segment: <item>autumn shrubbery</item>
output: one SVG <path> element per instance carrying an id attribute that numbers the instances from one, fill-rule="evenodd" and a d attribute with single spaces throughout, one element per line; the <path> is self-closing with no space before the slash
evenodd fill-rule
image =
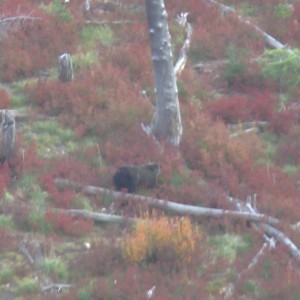
<path id="1" fill-rule="evenodd" d="M 275 113 L 274 114 L 271 120 L 271 130 L 278 135 L 283 135 L 288 134 L 288 133 L 294 125 L 300 124 L 300 108 L 296 109 L 292 109 L 288 108 L 277 112 Z"/>
<path id="2" fill-rule="evenodd" d="M 254 121 L 268 121 L 272 118 L 275 108 L 276 100 L 270 93 L 266 92 L 254 92 L 256 91 L 243 95 L 229 96 L 216 100 L 207 103 L 204 108 L 214 119 L 222 119 L 225 123 L 234 124 L 239 122 Z"/>
<path id="3" fill-rule="evenodd" d="M 60 116 L 63 122 L 74 128 L 76 133 L 81 136 L 86 133 L 94 133 L 108 137 L 118 131 L 126 133 L 133 124 L 138 124 L 139 120 L 143 121 L 148 120 L 151 106 L 149 102 L 139 95 L 138 86 L 133 86 L 128 79 L 128 73 L 108 63 L 102 66 L 100 70 L 96 70 L 91 74 L 85 74 L 79 75 L 77 79 L 68 84 L 48 81 L 41 81 L 35 86 L 28 87 L 27 91 L 32 99 L 48 113 Z"/>
<path id="4" fill-rule="evenodd" d="M 277 160 L 282 164 L 286 164 L 298 166 L 300 165 L 300 125 L 297 125 L 292 127 L 287 134 L 287 135 L 282 138 L 282 141 L 277 151 Z"/>
<path id="5" fill-rule="evenodd" d="M 81 26 L 80 18 L 72 18 L 67 22 L 59 18 L 55 15 L 47 13 L 41 9 L 36 9 L 33 14 L 24 8 L 24 14 L 33 15 L 38 18 L 32 21 L 24 21 L 18 29 L 11 34 L 5 36 L 0 46 L 1 59 L 0 60 L 1 80 L 6 81 L 10 81 L 16 78 L 34 75 L 38 71 L 48 68 L 57 62 L 57 56 L 65 52 L 73 52 L 78 41 L 78 31 Z M 11 11 L 12 16 L 17 15 L 18 11 Z M 17 5 L 14 10 L 19 9 Z"/>
<path id="6" fill-rule="evenodd" d="M 85 219 L 78 217 L 73 217 L 62 212 L 57 212 L 57 213 L 49 211 L 45 214 L 45 222 L 46 222 L 51 225 L 51 229 L 68 235 L 77 236 L 81 236 L 90 233 L 93 229 L 93 222 L 90 220 Z"/>
<path id="7" fill-rule="evenodd" d="M 263 49 L 264 45 L 263 39 L 245 25 L 241 24 L 239 20 L 233 15 L 228 14 L 225 18 L 219 18 L 220 13 L 218 7 L 214 6 L 204 5 L 202 10 L 195 18 L 196 25 L 193 32 L 193 42 L 189 51 L 189 57 L 194 63 L 203 60 L 223 59 L 226 55 L 226 50 L 229 45 L 237 46 L 240 48 L 247 48 L 248 54 L 253 53 L 253 54 L 257 53 Z"/>
<path id="8" fill-rule="evenodd" d="M 200 171 L 207 178 L 219 183 L 226 190 L 236 191 L 243 177 L 249 173 L 257 160 L 263 152 L 262 146 L 258 137 L 250 134 L 241 137 L 231 138 L 227 129 L 224 124 L 218 121 L 214 121 L 208 116 L 201 112 L 193 111 L 191 106 L 188 114 L 190 118 L 186 118 L 185 127 L 185 133 L 180 147 L 184 158 L 191 169 Z"/>
<path id="9" fill-rule="evenodd" d="M 130 262 L 139 263 L 145 262 L 148 263 L 162 260 L 167 251 L 171 251 L 174 255 L 173 259 L 178 263 L 189 263 L 192 256 L 195 252 L 201 236 L 197 229 L 192 225 L 189 218 L 173 218 L 161 217 L 157 219 L 147 219 L 138 221 L 134 230 L 126 239 L 124 246 L 124 251 L 126 259 Z"/>
<path id="10" fill-rule="evenodd" d="M 10 108 L 10 97 L 9 95 L 4 89 L 0 88 L 0 105 L 1 109 L 5 109 Z"/>

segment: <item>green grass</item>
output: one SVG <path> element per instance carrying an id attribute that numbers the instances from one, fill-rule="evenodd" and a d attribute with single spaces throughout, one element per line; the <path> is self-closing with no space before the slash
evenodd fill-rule
<path id="1" fill-rule="evenodd" d="M 290 165 L 288 164 L 283 167 L 283 171 L 288 175 L 291 176 L 297 173 L 299 169 L 297 166 L 293 165 Z"/>
<path id="2" fill-rule="evenodd" d="M 49 196 L 47 192 L 42 189 L 39 185 L 35 176 L 30 174 L 23 176 L 23 178 L 17 183 L 17 187 L 21 189 L 24 196 L 33 208 L 29 212 L 27 216 L 27 220 L 29 227 L 33 230 L 38 230 L 44 233 L 51 231 L 52 227 L 50 223 L 45 220 L 45 214 L 46 202 Z"/>
<path id="3" fill-rule="evenodd" d="M 72 18 L 72 17 L 71 13 L 67 10 L 63 4 L 63 1 L 59 0 L 52 0 L 50 4 L 47 6 L 44 5 L 42 6 L 47 13 L 56 15 L 57 17 L 66 22 L 71 20 Z"/>
<path id="4" fill-rule="evenodd" d="M 4 284 L 8 282 L 13 279 L 15 272 L 14 274 L 14 270 L 10 267 L 2 267 L 0 270 L 0 284 Z"/>
<path id="5" fill-rule="evenodd" d="M 6 191 L 3 196 L 2 199 L 4 202 L 8 203 L 12 203 L 14 200 L 15 199 L 13 195 L 10 193 Z"/>
<path id="6" fill-rule="evenodd" d="M 14 93 L 12 94 L 11 95 L 11 106 L 16 109 L 16 108 L 20 108 L 26 106 L 28 100 L 26 96 L 23 94 L 18 94 Z"/>
<path id="7" fill-rule="evenodd" d="M 91 49 L 96 48 L 99 44 L 103 46 L 110 46 L 115 41 L 115 37 L 113 32 L 109 26 L 105 25 L 103 26 L 98 27 L 100 26 L 95 27 L 91 26 L 84 27 L 81 33 L 81 45 L 86 49 Z"/>
<path id="8" fill-rule="evenodd" d="M 247 2 L 242 2 L 239 6 L 239 10 L 240 14 L 244 15 L 245 16 L 255 16 L 257 13 L 257 8 L 256 8 L 252 6 Z"/>
<path id="9" fill-rule="evenodd" d="M 83 196 L 77 196 L 72 203 L 72 208 L 82 209 L 90 211 L 94 210 L 93 209 L 90 203 L 90 200 L 87 198 Z"/>
<path id="10" fill-rule="evenodd" d="M 26 277 L 19 282 L 18 288 L 18 292 L 21 293 L 23 293 L 32 294 L 36 292 L 38 288 L 38 283 L 35 279 Z"/>
<path id="11" fill-rule="evenodd" d="M 13 221 L 11 216 L 4 215 L 0 215 L 0 228 L 13 229 L 15 225 Z"/>
<path id="12" fill-rule="evenodd" d="M 74 71 L 77 72 L 82 69 L 86 69 L 95 65 L 96 65 L 99 60 L 99 54 L 94 50 L 90 50 L 92 51 L 87 51 L 89 52 L 75 54 L 72 58 L 73 66 Z"/>
<path id="13" fill-rule="evenodd" d="M 209 239 L 214 249 L 214 253 L 218 256 L 220 256 L 226 258 L 231 263 L 233 263 L 239 254 L 244 253 L 244 252 L 249 250 L 252 246 L 252 242 L 249 238 L 249 236 L 245 236 L 245 237 L 237 235 L 231 234 L 226 234 L 222 235 L 219 235 L 213 236 Z"/>
<path id="14" fill-rule="evenodd" d="M 77 149 L 78 145 L 74 141 L 74 135 L 71 129 L 64 128 L 56 121 L 39 121 L 34 123 L 30 126 L 25 126 L 26 133 L 25 136 L 28 141 L 30 141 L 34 139 L 37 145 L 37 151 L 40 156 L 44 158 L 49 158 L 54 156 L 58 154 L 63 154 L 66 152 L 71 152 Z"/>
<path id="15" fill-rule="evenodd" d="M 91 298 L 89 290 L 87 288 L 83 288 L 79 290 L 77 296 L 77 298 L 75 299 L 80 300 L 90 300 Z"/>
<path id="16" fill-rule="evenodd" d="M 68 277 L 68 270 L 67 266 L 64 262 L 57 258 L 46 258 L 41 265 L 42 270 L 48 275 L 52 275 L 54 274 L 57 278 L 61 280 L 69 278 Z"/>

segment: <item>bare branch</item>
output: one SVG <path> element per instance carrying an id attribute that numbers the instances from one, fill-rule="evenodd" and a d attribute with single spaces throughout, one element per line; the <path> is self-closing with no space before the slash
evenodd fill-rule
<path id="1" fill-rule="evenodd" d="M 73 287 L 73 285 L 71 284 L 58 284 L 52 283 L 54 284 L 51 284 L 47 286 L 45 286 L 42 288 L 42 292 L 45 292 L 49 290 L 57 290 L 55 291 L 59 292 L 64 288 L 68 288 L 68 289 Z"/>
<path id="2" fill-rule="evenodd" d="M 94 20 L 87 20 L 86 19 L 85 24 L 90 25 L 96 25 L 100 26 L 109 25 L 118 25 L 129 24 L 138 23 L 138 21 L 126 20 L 117 20 L 113 21 L 105 20 L 100 21 Z"/>
<path id="3" fill-rule="evenodd" d="M 189 13 L 181 13 L 178 17 L 177 15 L 177 20 L 180 26 L 182 26 L 186 31 L 186 38 L 182 47 L 180 51 L 179 56 L 174 68 L 175 74 L 178 75 L 182 72 L 185 66 L 187 59 L 187 52 L 190 46 L 192 33 L 193 29 L 191 24 L 187 22 L 187 17 Z"/>

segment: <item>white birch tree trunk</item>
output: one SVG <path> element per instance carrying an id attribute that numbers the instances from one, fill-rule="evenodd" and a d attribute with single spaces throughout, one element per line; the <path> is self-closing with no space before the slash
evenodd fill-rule
<path id="1" fill-rule="evenodd" d="M 146 11 L 147 15 L 151 49 L 152 61 L 154 69 L 154 76 L 156 100 L 156 118 L 151 126 L 151 131 L 158 140 L 165 140 L 178 147 L 182 134 L 182 128 L 176 80 L 174 69 L 172 52 L 171 48 L 170 37 L 167 20 L 167 14 L 163 0 L 145 0 Z"/>

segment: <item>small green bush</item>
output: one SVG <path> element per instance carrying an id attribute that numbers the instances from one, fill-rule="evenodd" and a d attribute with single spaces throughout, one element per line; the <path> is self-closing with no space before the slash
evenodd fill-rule
<path id="1" fill-rule="evenodd" d="M 68 269 L 66 264 L 59 259 L 57 258 L 46 258 L 43 262 L 41 266 L 45 273 L 49 275 L 54 275 L 59 279 L 66 279 L 68 276 Z"/>
<path id="2" fill-rule="evenodd" d="M 267 78 L 273 79 L 279 81 L 280 87 L 295 87 L 300 86 L 300 50 L 296 49 L 277 49 L 273 50 L 266 50 L 263 56 L 258 60 L 262 67 L 262 75 Z"/>
<path id="3" fill-rule="evenodd" d="M 0 229 L 5 228 L 12 228 L 14 227 L 14 223 L 11 216 L 1 215 L 0 216 Z"/>
<path id="4" fill-rule="evenodd" d="M 38 288 L 38 284 L 36 280 L 31 278 L 27 278 L 22 279 L 19 284 L 18 287 L 18 291 L 19 293 L 23 293 L 32 294 L 36 292 Z"/>
<path id="5" fill-rule="evenodd" d="M 287 19 L 293 15 L 293 9 L 292 5 L 290 5 L 286 3 L 281 3 L 277 5 L 276 5 L 273 10 L 273 14 L 277 17 L 284 20 Z"/>
<path id="6" fill-rule="evenodd" d="M 14 274 L 14 270 L 12 268 L 8 267 L 3 267 L 0 271 L 0 284 L 4 284 L 6 283 L 13 278 Z"/>
<path id="7" fill-rule="evenodd" d="M 239 49 L 231 45 L 227 47 L 226 52 L 226 56 L 229 61 L 225 67 L 223 71 L 223 77 L 225 78 L 229 85 L 231 85 L 235 82 L 242 82 L 244 81 L 245 73 L 245 66 L 242 60 L 246 53 L 246 50 L 242 49 Z"/>

